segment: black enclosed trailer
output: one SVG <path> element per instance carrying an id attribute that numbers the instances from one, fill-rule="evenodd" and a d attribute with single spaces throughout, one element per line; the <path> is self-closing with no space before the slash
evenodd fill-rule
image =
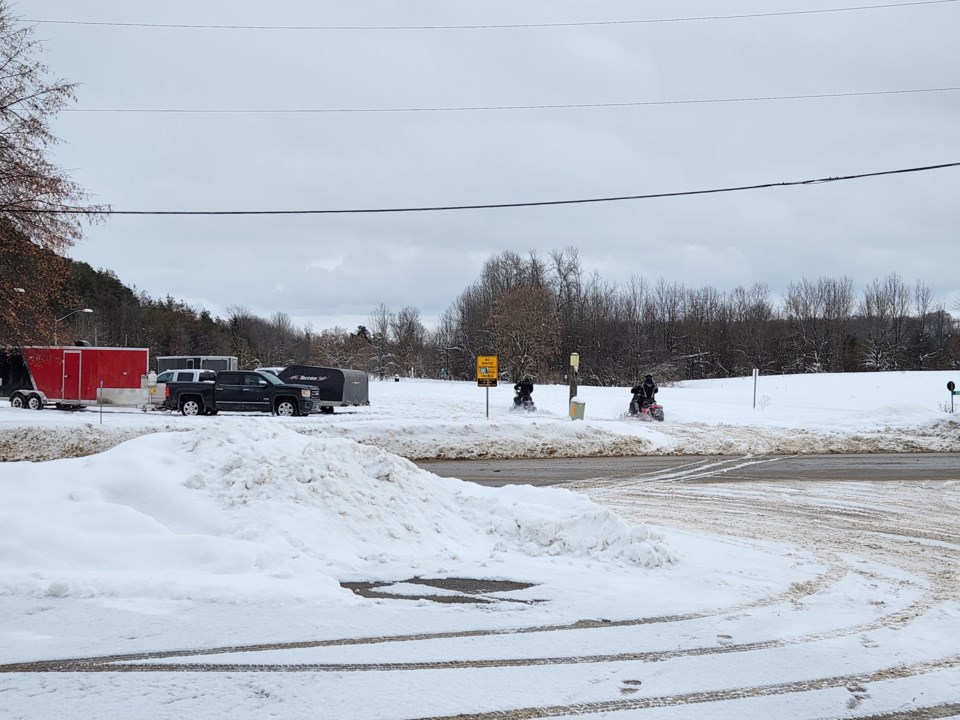
<path id="1" fill-rule="evenodd" d="M 369 405 L 368 375 L 364 371 L 304 365 L 292 365 L 276 371 L 277 376 L 285 383 L 316 386 L 320 393 L 319 401 L 315 399 L 314 404 L 320 406 L 321 412 L 332 413 L 335 407 L 341 407 Z"/>

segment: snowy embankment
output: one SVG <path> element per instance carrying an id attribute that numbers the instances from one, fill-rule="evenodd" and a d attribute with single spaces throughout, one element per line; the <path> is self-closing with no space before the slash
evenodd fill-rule
<path id="1" fill-rule="evenodd" d="M 412 573 L 441 573 L 444 565 L 482 566 L 506 555 L 553 556 L 651 568 L 672 562 L 671 550 L 642 526 L 633 526 L 579 494 L 557 489 L 506 488 L 496 491 L 460 481 L 443 480 L 394 455 L 344 439 L 316 439 L 258 419 L 236 418 L 228 425 L 212 424 L 193 433 L 153 433 L 89 458 L 16 465 L 17 482 L 0 485 L 0 523 L 6 530 L 0 545 L 0 595 L 95 597 L 131 594 L 143 597 L 188 598 L 203 587 L 205 595 L 226 601 L 249 592 L 288 592 L 293 584 L 297 594 L 324 595 L 349 601 L 334 578 L 401 580 Z"/>
<path id="2" fill-rule="evenodd" d="M 568 387 L 539 385 L 533 393 L 539 410 L 533 414 L 511 412 L 512 387 L 504 384 L 488 393 L 471 383 L 422 380 L 370 382 L 371 406 L 337 410 L 335 414 L 286 419 L 262 417 L 265 422 L 286 426 L 313 437 L 353 439 L 411 459 L 618 456 L 650 454 L 681 454 L 704 455 L 905 452 L 943 452 L 959 450 L 960 420 L 949 412 L 948 379 L 960 380 L 960 372 L 913 372 L 804 375 L 760 377 L 754 401 L 753 378 L 686 382 L 662 389 L 657 399 L 666 407 L 665 423 L 642 423 L 621 418 L 631 396 L 626 388 L 579 387 L 577 399 L 585 403 L 585 421 L 571 421 L 567 415 Z M 187 419 L 172 413 L 111 408 L 101 415 L 95 408 L 74 414 L 47 410 L 38 413 L 4 407 L 0 409 L 0 458 L 7 460 L 40 460 L 94 454 L 138 435 L 174 430 L 189 430 L 236 423 L 237 414 Z"/>

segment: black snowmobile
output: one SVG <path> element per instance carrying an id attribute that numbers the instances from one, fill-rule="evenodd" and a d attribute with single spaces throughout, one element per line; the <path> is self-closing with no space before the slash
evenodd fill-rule
<path id="1" fill-rule="evenodd" d="M 532 412 L 536 411 L 536 406 L 529 393 L 524 393 L 520 390 L 517 390 L 511 409 L 511 411 L 521 411 Z"/>

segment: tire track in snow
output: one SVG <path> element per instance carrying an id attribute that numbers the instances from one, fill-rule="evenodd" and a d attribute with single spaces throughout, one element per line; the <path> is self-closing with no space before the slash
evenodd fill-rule
<path id="1" fill-rule="evenodd" d="M 600 479 L 586 483 L 570 483 L 564 486 L 571 489 L 589 488 L 593 496 L 612 492 L 642 484 L 681 482 L 717 477 L 747 467 L 767 463 L 780 461 L 789 456 L 757 456 L 747 455 L 716 461 L 706 459 L 691 463 L 679 465 L 669 469 L 640 473 L 633 479 L 604 480 Z"/>
<path id="2" fill-rule="evenodd" d="M 857 687 L 867 683 L 902 679 L 943 669 L 960 666 L 960 654 L 940 661 L 899 666 L 867 674 L 843 675 L 791 682 L 671 695 L 531 708 L 521 708 L 483 713 L 422 717 L 416 720 L 525 720 L 563 716 L 595 714 L 698 704 L 799 693 L 843 687 Z M 918 708 L 914 711 L 905 711 L 895 715 L 864 716 L 861 720 L 902 717 L 906 720 L 917 720 L 921 718 L 950 717 L 950 714 L 930 715 L 930 711 L 936 711 L 936 706 L 930 708 Z M 960 708 L 960 704 L 940 705 L 942 712 L 951 713 Z M 859 720 L 855 717 L 844 713 L 845 720 Z"/>
<path id="3" fill-rule="evenodd" d="M 680 657 L 716 657 L 719 663 L 731 652 L 748 653 L 852 635 L 885 628 L 909 634 L 909 623 L 930 611 L 937 603 L 960 598 L 956 570 L 960 554 L 956 539 L 958 508 L 947 502 L 918 501 L 909 492 L 890 494 L 888 484 L 865 490 L 838 483 L 837 497 L 799 494 L 793 483 L 777 488 L 760 483 L 683 485 L 671 478 L 598 487 L 598 500 L 629 515 L 660 515 L 666 525 L 674 524 L 696 531 L 791 544 L 809 551 L 827 565 L 827 571 L 794 589 L 747 603 L 690 614 L 615 621 L 589 620 L 563 625 L 283 643 L 117 655 L 1 666 L 0 672 L 141 673 L 265 673 L 448 670 L 473 670 L 503 667 L 526 668 L 594 663 L 654 662 Z M 183 663 L 176 659 L 218 654 L 492 636 L 510 636 L 559 631 L 588 633 L 598 628 L 703 620 L 760 608 L 827 589 L 852 572 L 869 578 L 871 572 L 854 566 L 857 557 L 903 570 L 902 584 L 927 588 L 913 604 L 876 618 L 794 638 L 776 637 L 749 643 L 564 657 L 514 658 L 494 657 L 470 661 L 443 659 L 433 662 L 363 663 Z M 687 691 L 640 698 L 635 691 L 630 697 L 440 716 L 430 720 L 514 720 L 563 716 L 582 716 L 674 706 L 692 706 L 842 688 L 862 690 L 868 683 L 904 680 L 960 666 L 960 654 L 897 665 L 863 673 L 793 678 L 780 683 L 755 684 L 745 675 L 723 689 L 698 690 L 692 679 Z M 938 705 L 860 716 L 859 720 L 930 720 L 960 715 L 960 705 Z M 682 473 L 685 478 L 717 470 L 696 462 Z M 838 716 L 858 718 L 849 711 L 838 710 Z M 815 667 L 798 673 L 816 675 Z M 744 462 L 737 458 L 719 466 Z M 817 484 L 829 490 L 830 483 Z"/>

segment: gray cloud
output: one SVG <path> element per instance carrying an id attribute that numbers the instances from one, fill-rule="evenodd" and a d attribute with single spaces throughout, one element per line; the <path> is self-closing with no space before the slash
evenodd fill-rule
<path id="1" fill-rule="evenodd" d="M 960 93 L 541 111 L 292 115 L 169 115 L 64 113 L 56 120 L 57 158 L 91 192 L 117 209 L 279 209 L 395 206 L 522 201 L 689 190 L 863 172 L 960 160 Z M 860 285 L 891 272 L 930 284 L 945 303 L 960 296 L 959 169 L 740 194 L 566 207 L 370 216 L 215 218 L 116 217 L 93 229 L 72 254 L 155 296 L 172 295 L 219 313 L 234 304 L 265 314 L 281 311 L 316 328 L 357 325 L 381 301 L 395 309 L 411 304 L 433 319 L 476 277 L 484 258 L 496 252 L 579 248 L 585 269 L 618 283 L 638 274 L 726 290 L 764 280 L 777 292 L 801 277 L 848 274 Z M 958 84 L 960 3 L 934 6 L 748 20 L 555 29 L 343 33 L 137 29 L 38 25 L 53 73 L 81 83 L 78 108 L 372 108 L 699 99 L 936 87 Z M 146 9 L 111 0 L 86 9 L 66 0 L 27 0 L 15 8 L 27 18 L 233 24 L 432 24 L 557 21 L 651 17 L 658 11 L 629 2 L 493 2 L 477 7 L 435 0 L 408 3 L 320 4 L 297 0 L 270 4 L 172 2 Z M 715 3 L 688 0 L 660 10 L 674 17 L 716 14 Z M 809 9 L 804 2 L 743 2 L 737 13 Z"/>

